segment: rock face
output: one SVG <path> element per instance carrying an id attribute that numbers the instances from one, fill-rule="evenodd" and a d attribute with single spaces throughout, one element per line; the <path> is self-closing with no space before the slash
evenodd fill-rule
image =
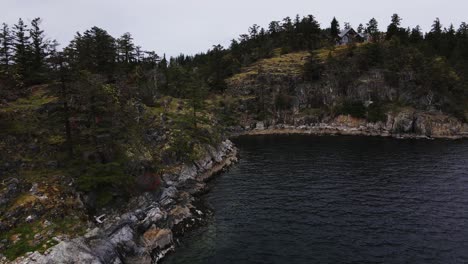
<path id="1" fill-rule="evenodd" d="M 292 125 L 281 123 L 269 122 L 273 125 L 260 129 L 258 128 L 252 129 L 248 128 L 238 134 L 305 134 L 328 135 L 353 135 L 376 136 L 403 138 L 444 138 L 451 139 L 468 138 L 468 124 L 465 124 L 454 118 L 439 112 L 430 112 L 418 111 L 411 109 L 407 109 L 395 114 L 387 114 L 387 122 L 368 122 L 364 119 L 356 118 L 341 115 L 326 123 L 309 122 L 302 120 L 292 120 Z"/>
<path id="2" fill-rule="evenodd" d="M 131 263 L 157 263 L 166 253 L 174 248 L 174 235 L 182 233 L 200 220 L 200 210 L 196 209 L 193 203 L 195 199 L 193 195 L 204 189 L 205 181 L 237 160 L 237 151 L 232 143 L 228 140 L 223 142 L 216 148 L 208 148 L 204 158 L 192 164 L 187 164 L 181 167 L 180 173 L 176 174 L 163 176 L 163 185 L 166 186 L 159 195 L 147 192 L 140 196 L 134 198 L 127 204 L 127 213 L 120 215 L 108 216 L 106 221 L 101 226 L 89 231 L 82 237 L 61 241 L 55 246 L 49 249 L 43 254 L 36 252 L 17 259 L 13 263 L 31 264 L 74 263 L 78 264 Z"/>

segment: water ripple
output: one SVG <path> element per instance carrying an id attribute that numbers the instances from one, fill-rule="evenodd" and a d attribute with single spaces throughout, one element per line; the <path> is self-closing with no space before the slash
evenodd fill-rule
<path id="1" fill-rule="evenodd" d="M 214 188 L 206 197 L 207 204 L 214 209 L 215 214 L 209 225 L 191 233 L 182 243 L 178 251 L 167 259 L 166 263 L 468 263 L 468 141 L 422 141 L 351 137 L 262 136 L 238 139 L 236 143 L 241 149 L 241 162 L 230 171 L 213 182 Z"/>

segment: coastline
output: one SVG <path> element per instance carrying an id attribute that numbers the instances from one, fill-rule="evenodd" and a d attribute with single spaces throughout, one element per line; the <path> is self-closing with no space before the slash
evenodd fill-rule
<path id="1" fill-rule="evenodd" d="M 158 263 L 167 254 L 175 250 L 176 241 L 178 237 L 204 223 L 206 216 L 200 196 L 208 191 L 206 183 L 224 171 L 238 161 L 238 152 L 231 140 L 225 140 L 216 148 L 208 147 L 205 157 L 190 164 L 181 165 L 178 172 L 162 175 L 164 186 L 159 194 L 151 193 L 145 193 L 132 199 L 126 206 L 126 213 L 107 216 L 109 220 L 87 232 L 84 236 L 71 239 L 65 238 L 57 240 L 58 244 L 50 248 L 43 253 L 35 252 L 29 253 L 11 262 L 0 262 L 5 263 L 29 264 L 34 263 L 60 263 L 65 262 L 82 263 Z M 324 124 L 308 126 L 299 126 L 279 125 L 267 127 L 257 123 L 256 128 L 239 131 L 231 134 L 230 138 L 241 136 L 272 135 L 287 135 L 294 134 L 299 135 L 330 136 L 365 136 L 384 137 L 402 139 L 448 139 L 452 140 L 468 138 L 468 134 L 450 135 L 433 135 L 429 136 L 407 133 L 399 134 L 383 129 L 374 129 L 368 126 L 353 127 L 341 125 L 332 125 Z"/>
<path id="2" fill-rule="evenodd" d="M 108 216 L 106 221 L 100 225 L 87 231 L 86 235 L 75 238 L 56 238 L 58 244 L 48 249 L 43 253 L 31 252 L 13 261 L 0 260 L 0 263 L 31 264 L 66 263 L 114 263 L 138 263 L 147 264 L 158 263 L 165 255 L 174 250 L 177 238 L 197 226 L 204 223 L 206 213 L 200 204 L 199 196 L 207 191 L 207 182 L 234 164 L 238 161 L 238 152 L 231 140 L 224 140 L 216 148 L 208 146 L 204 158 L 189 164 L 181 165 L 176 173 L 167 173 L 162 176 L 164 185 L 159 193 L 145 193 L 130 200 L 126 206 L 123 214 L 116 213 Z"/>
<path id="3" fill-rule="evenodd" d="M 468 139 L 468 132 L 451 134 L 451 133 L 432 134 L 432 133 L 426 135 L 415 133 L 395 133 L 388 129 L 384 129 L 380 126 L 375 127 L 373 124 L 358 126 L 359 127 L 353 126 L 330 124 L 306 125 L 297 126 L 287 125 L 278 125 L 266 127 L 257 124 L 255 128 L 239 131 L 233 134 L 233 137 L 244 136 L 267 135 L 286 135 L 290 134 L 324 136 L 359 136 L 382 137 L 401 139 L 446 139 L 451 140 Z"/>

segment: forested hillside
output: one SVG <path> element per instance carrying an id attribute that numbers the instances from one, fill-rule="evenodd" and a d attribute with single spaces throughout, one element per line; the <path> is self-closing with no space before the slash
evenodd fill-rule
<path id="1" fill-rule="evenodd" d="M 375 18 L 355 28 L 357 32 L 370 36 L 370 41 L 336 46 L 340 31 L 352 27 L 347 22 L 342 29 L 335 18 L 329 25 L 320 25 L 312 15 L 273 21 L 264 29 L 255 24 L 226 48 L 216 44 L 204 53 L 167 58 L 160 53 L 145 50 L 136 44 L 129 32 L 117 38 L 98 26 L 77 34 L 70 43 L 59 43 L 49 39 L 41 27 L 41 19 L 37 18 L 27 25 L 21 18 L 16 25 L 3 24 L 0 30 L 0 226 L 0 250 L 9 260 L 33 250 L 44 250 L 55 243 L 49 239 L 60 234 L 80 235 L 88 216 L 114 206 L 143 191 L 156 191 L 164 182 L 160 177 L 178 166 L 199 159 L 210 145 L 216 145 L 233 133 L 254 128 L 259 122 L 265 125 L 305 125 L 336 122 L 346 116 L 359 120 L 359 124 L 399 122 L 398 126 L 392 124 L 394 132 L 410 133 L 447 136 L 458 135 L 468 118 L 468 24 L 444 25 L 436 18 L 430 31 L 424 34 L 418 26 L 412 28 L 401 28 L 401 18 L 394 14 L 385 32 L 381 32 Z"/>

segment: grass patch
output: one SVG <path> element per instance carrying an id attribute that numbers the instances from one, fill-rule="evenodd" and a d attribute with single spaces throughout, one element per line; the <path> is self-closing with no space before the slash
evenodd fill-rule
<path id="1" fill-rule="evenodd" d="M 14 112 L 28 110 L 33 110 L 38 108 L 46 104 L 57 101 L 57 97 L 49 96 L 47 93 L 46 88 L 42 87 L 32 92 L 30 96 L 26 98 L 21 98 L 13 102 L 9 103 L 6 107 L 0 108 L 0 112 Z"/>
<path id="2" fill-rule="evenodd" d="M 227 83 L 230 84 L 247 80 L 259 74 L 259 71 L 270 74 L 276 75 L 293 76 L 297 76 L 303 74 L 303 67 L 307 60 L 310 54 L 306 51 L 297 52 L 280 55 L 280 51 L 274 51 L 274 57 L 260 60 L 247 67 L 243 68 L 241 73 L 235 75 L 227 79 Z"/>
<path id="3" fill-rule="evenodd" d="M 66 217 L 65 218 L 52 221 L 49 226 L 44 226 L 42 221 L 36 221 L 32 223 L 23 223 L 16 227 L 6 232 L 0 234 L 0 240 L 6 240 L 7 244 L 2 252 L 10 261 L 29 252 L 39 251 L 41 253 L 58 243 L 50 238 L 58 235 L 65 234 L 75 236 L 82 235 L 86 232 L 86 227 L 79 218 Z M 36 234 L 40 234 L 40 236 L 35 237 Z"/>

